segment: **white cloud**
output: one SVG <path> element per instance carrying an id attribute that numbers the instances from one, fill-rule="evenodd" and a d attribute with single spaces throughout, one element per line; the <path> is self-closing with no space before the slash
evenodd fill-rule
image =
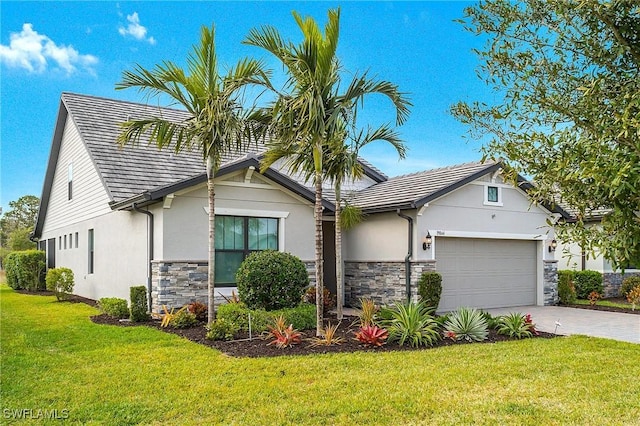
<path id="1" fill-rule="evenodd" d="M 126 28 L 121 26 L 118 31 L 123 37 L 129 35 L 138 40 L 145 40 L 151 44 L 155 46 L 156 40 L 152 37 L 146 37 L 147 33 L 147 28 L 141 25 L 140 24 L 140 20 L 137 12 L 135 12 L 131 15 L 127 15 L 127 20 L 129 23 Z"/>
<path id="2" fill-rule="evenodd" d="M 63 69 L 69 74 L 74 72 L 80 67 L 93 74 L 92 67 L 98 63 L 98 58 L 92 55 L 82 55 L 71 46 L 59 45 L 45 35 L 40 34 L 33 30 L 32 24 L 25 22 L 20 33 L 11 33 L 9 46 L 0 44 L 0 61 L 10 67 L 24 68 L 30 72 L 37 73 L 43 73 L 51 61 L 55 62 L 59 68 Z"/>

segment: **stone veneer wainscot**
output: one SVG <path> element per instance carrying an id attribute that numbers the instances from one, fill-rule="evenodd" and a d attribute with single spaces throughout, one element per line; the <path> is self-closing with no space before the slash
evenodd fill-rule
<path id="1" fill-rule="evenodd" d="M 152 311 L 158 313 L 162 312 L 162 304 L 170 308 L 178 308 L 193 302 L 198 301 L 206 304 L 208 299 L 208 262 L 204 260 L 163 260 L 152 262 Z M 225 296 L 230 295 L 230 291 L 236 287 L 215 287 L 215 301 L 216 305 L 227 302 L 220 293 L 226 290 Z M 311 285 L 315 285 L 314 261 L 303 261 L 307 269 Z"/>

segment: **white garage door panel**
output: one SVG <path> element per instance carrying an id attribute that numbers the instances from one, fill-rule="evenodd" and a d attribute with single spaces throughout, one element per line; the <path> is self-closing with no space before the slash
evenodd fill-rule
<path id="1" fill-rule="evenodd" d="M 449 311 L 461 306 L 485 308 L 532 305 L 536 303 L 536 248 L 538 244 L 534 241 L 445 238 L 438 238 L 436 246 L 437 269 L 443 276 L 443 290 L 438 311 Z"/>

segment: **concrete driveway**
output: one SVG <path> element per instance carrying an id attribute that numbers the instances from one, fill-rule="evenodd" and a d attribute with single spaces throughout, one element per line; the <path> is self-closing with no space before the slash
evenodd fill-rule
<path id="1" fill-rule="evenodd" d="M 565 335 L 577 334 L 605 338 L 634 343 L 640 343 L 640 315 L 553 306 L 523 306 L 510 308 L 488 309 L 492 316 L 507 314 L 511 312 L 530 313 L 537 329 L 542 331 Z M 556 327 L 556 322 L 561 324 Z"/>

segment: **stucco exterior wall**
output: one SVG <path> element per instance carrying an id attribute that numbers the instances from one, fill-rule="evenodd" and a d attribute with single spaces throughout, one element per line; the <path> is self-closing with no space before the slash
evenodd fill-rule
<path id="1" fill-rule="evenodd" d="M 394 213 L 378 213 L 364 216 L 364 221 L 344 233 L 343 239 L 344 257 L 345 261 L 403 261 L 408 251 L 408 222 Z M 415 212 L 402 213 L 415 216 Z"/>
<path id="2" fill-rule="evenodd" d="M 480 183 L 471 183 L 429 204 L 424 210 L 422 214 L 417 216 L 417 231 L 421 242 L 429 231 L 433 238 L 434 243 L 430 249 L 426 251 L 422 250 L 421 243 L 417 253 L 418 259 L 430 259 L 433 255 L 437 256 L 437 240 L 438 236 L 452 235 L 452 232 L 459 232 L 458 236 L 485 238 L 524 239 L 545 239 L 549 241 L 555 236 L 553 230 L 546 222 L 551 216 L 547 211 L 539 207 L 531 205 L 527 196 L 521 191 L 509 185 L 499 184 L 502 195 L 502 206 L 484 204 L 484 196 L 485 186 Z M 548 258 L 553 259 L 553 254 L 547 254 Z"/>
<path id="3" fill-rule="evenodd" d="M 75 285 L 74 294 L 97 300 L 103 297 L 118 297 L 129 300 L 129 287 L 136 285 L 147 285 L 147 220 L 145 215 L 133 212 L 113 212 L 109 214 L 82 221 L 54 230 L 44 229 L 41 240 L 56 238 L 56 267 L 69 267 L 74 273 Z M 91 275 L 88 270 L 89 261 L 88 240 L 89 229 L 94 229 L 94 271 Z M 64 235 L 74 239 L 72 248 L 67 240 L 66 250 L 64 244 Z M 75 246 L 75 233 L 78 233 L 78 247 Z M 63 242 L 61 250 L 59 243 L 61 236 Z"/>
<path id="4" fill-rule="evenodd" d="M 270 184 L 265 183 L 245 185 L 236 182 L 226 183 L 222 181 L 216 184 L 215 195 L 216 214 L 225 214 L 243 216 L 276 217 L 280 219 L 280 239 L 279 250 L 294 254 L 304 261 L 314 259 L 313 211 L 311 204 L 303 201 Z M 206 186 L 185 193 L 176 194 L 169 208 L 162 208 L 162 238 L 163 252 L 156 259 L 170 260 L 181 259 L 208 259 L 208 198 Z"/>

